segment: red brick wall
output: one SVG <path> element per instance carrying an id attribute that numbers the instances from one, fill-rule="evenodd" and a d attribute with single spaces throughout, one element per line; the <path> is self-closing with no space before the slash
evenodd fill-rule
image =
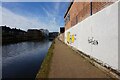
<path id="1" fill-rule="evenodd" d="M 93 2 L 92 4 L 92 8 L 93 14 L 94 14 L 99 11 L 113 3 L 114 2 Z"/>
<path id="2" fill-rule="evenodd" d="M 67 22 L 67 24 L 65 25 L 65 30 L 69 29 L 71 26 L 75 25 L 79 21 L 83 20 L 84 17 L 88 16 L 89 13 L 89 8 L 90 6 L 89 6 L 89 2 L 74 2 L 71 7 L 70 10 L 68 12 L 70 14 L 70 21 L 69 22 Z M 87 7 L 86 9 L 83 8 Z M 78 19 L 76 20 L 76 18 Z M 83 12 L 85 12 L 83 13 Z M 84 10 L 84 11 L 83 10 Z M 81 13 L 80 13 L 81 12 Z M 76 17 L 77 16 L 77 17 Z"/>
<path id="3" fill-rule="evenodd" d="M 65 27 L 65 31 L 66 30 L 70 28 L 77 24 L 79 22 L 80 22 L 85 19 L 91 15 L 90 12 L 90 2 L 74 2 L 68 12 L 70 15 L 70 21 L 66 23 Z M 94 14 L 99 11 L 113 3 L 114 2 L 92 2 L 92 10 L 93 14 Z"/>

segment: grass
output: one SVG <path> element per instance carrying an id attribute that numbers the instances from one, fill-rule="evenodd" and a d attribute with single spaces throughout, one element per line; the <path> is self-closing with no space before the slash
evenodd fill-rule
<path id="1" fill-rule="evenodd" d="M 38 73 L 36 77 L 36 80 L 39 80 L 41 78 L 48 78 L 49 71 L 50 67 L 51 60 L 53 55 L 53 52 L 55 41 L 53 41 L 51 46 L 50 47 L 46 56 L 44 60 Z"/>

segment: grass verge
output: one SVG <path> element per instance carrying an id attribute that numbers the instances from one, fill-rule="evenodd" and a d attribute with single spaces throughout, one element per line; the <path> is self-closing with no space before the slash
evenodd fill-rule
<path id="1" fill-rule="evenodd" d="M 50 67 L 51 60 L 53 55 L 53 51 L 55 42 L 55 40 L 54 40 L 51 45 L 46 56 L 44 60 L 38 73 L 37 72 L 36 80 L 39 80 L 41 78 L 48 78 L 49 71 Z"/>

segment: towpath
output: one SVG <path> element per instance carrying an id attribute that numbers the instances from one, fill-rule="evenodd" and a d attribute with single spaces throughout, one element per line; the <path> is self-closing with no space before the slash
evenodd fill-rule
<path id="1" fill-rule="evenodd" d="M 53 53 L 54 52 L 52 59 L 49 73 L 48 77 L 51 78 L 110 78 L 110 76 L 109 76 L 105 73 L 96 67 L 94 66 L 88 61 L 84 58 L 74 51 L 69 47 L 57 39 L 55 41 L 54 49 Z"/>

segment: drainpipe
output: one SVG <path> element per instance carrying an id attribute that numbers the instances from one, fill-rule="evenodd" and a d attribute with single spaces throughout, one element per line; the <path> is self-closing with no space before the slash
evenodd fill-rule
<path id="1" fill-rule="evenodd" d="M 90 0 L 90 15 L 94 14 L 92 12 L 92 0 Z"/>

